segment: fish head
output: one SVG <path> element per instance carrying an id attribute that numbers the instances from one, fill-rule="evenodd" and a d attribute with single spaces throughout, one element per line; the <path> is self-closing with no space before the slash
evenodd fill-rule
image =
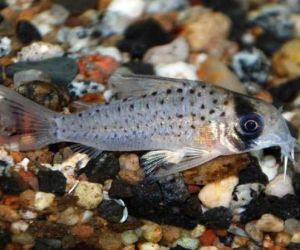
<path id="1" fill-rule="evenodd" d="M 236 94 L 232 100 L 232 117 L 233 122 L 227 122 L 228 125 L 227 134 L 230 139 L 228 140 L 234 150 L 231 151 L 242 152 L 247 152 L 275 146 L 279 146 L 281 149 L 282 158 L 284 158 L 285 166 L 286 167 L 288 159 L 294 162 L 294 149 L 296 145 L 296 139 L 291 134 L 286 121 L 283 117 L 280 111 L 270 104 L 260 100 L 246 96 Z"/>

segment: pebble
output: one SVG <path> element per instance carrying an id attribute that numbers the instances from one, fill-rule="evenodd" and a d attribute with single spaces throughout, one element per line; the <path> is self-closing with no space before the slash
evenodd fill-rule
<path id="1" fill-rule="evenodd" d="M 201 236 L 205 231 L 206 229 L 204 225 L 202 225 L 198 224 L 191 232 L 190 234 L 193 238 L 197 238 Z"/>
<path id="2" fill-rule="evenodd" d="M 300 243 L 300 232 L 296 232 L 298 233 L 294 233 L 291 238 L 291 242 L 294 243 Z"/>
<path id="3" fill-rule="evenodd" d="M 276 162 L 276 161 L 275 157 L 271 155 L 266 155 L 268 156 L 264 156 L 262 160 L 259 162 L 260 166 L 261 169 L 263 173 L 267 176 L 269 181 L 273 180 L 277 174 L 279 165 Z"/>
<path id="4" fill-rule="evenodd" d="M 144 243 L 138 244 L 138 249 L 141 250 L 161 250 L 161 248 L 158 244 L 150 242 L 146 242 Z"/>
<path id="5" fill-rule="evenodd" d="M 128 0 L 125 2 L 121 0 L 113 0 L 109 5 L 107 9 L 108 12 L 115 12 L 122 15 L 129 17 L 132 19 L 134 19 L 140 17 L 142 14 L 146 5 L 146 2 L 142 0 Z"/>
<path id="6" fill-rule="evenodd" d="M 203 246 L 198 249 L 200 250 L 217 250 L 219 249 L 215 246 Z"/>
<path id="7" fill-rule="evenodd" d="M 232 58 L 232 62 L 231 64 L 232 68 L 242 82 L 247 84 L 253 82 L 258 83 L 264 86 L 268 81 L 269 77 L 271 68 L 270 62 L 269 61 L 262 51 L 253 47 L 251 48 L 242 50 L 238 53 L 235 54 Z"/>
<path id="8" fill-rule="evenodd" d="M 80 170 L 79 173 L 80 174 L 84 173 L 88 178 L 89 181 L 92 182 L 100 183 L 104 183 L 105 180 L 113 178 L 116 176 L 120 169 L 120 166 L 118 158 L 112 153 L 104 152 L 99 155 L 99 156 L 95 158 L 90 160 L 86 166 L 86 167 Z"/>
<path id="9" fill-rule="evenodd" d="M 1 176 L 0 179 L 0 189 L 6 194 L 16 195 L 22 193 L 20 192 L 24 191 L 24 187 L 21 182 L 20 178 L 15 174 L 10 177 L 5 176 Z"/>
<path id="10" fill-rule="evenodd" d="M 198 79 L 196 71 L 196 67 L 194 65 L 183 62 L 178 62 L 166 64 L 159 64 L 154 67 L 156 75 L 166 77 L 176 78 L 183 79 L 196 80 Z"/>
<path id="11" fill-rule="evenodd" d="M 264 185 L 263 185 L 259 183 L 247 183 L 249 184 L 244 184 L 236 186 L 232 196 L 233 197 L 230 204 L 231 209 L 234 209 L 239 208 L 246 205 L 250 203 L 251 200 L 259 196 L 259 195 L 264 188 Z"/>
<path id="12" fill-rule="evenodd" d="M 29 224 L 24 221 L 15 221 L 17 222 L 13 222 L 10 227 L 10 229 L 14 234 L 18 234 L 19 233 L 24 232 L 28 229 L 29 225 Z"/>
<path id="13" fill-rule="evenodd" d="M 146 52 L 143 58 L 143 62 L 148 63 L 155 64 L 153 65 L 160 64 L 165 64 L 174 63 L 180 61 L 185 61 L 188 59 L 189 53 L 189 46 L 187 42 L 184 38 L 180 37 L 168 44 L 160 46 L 157 46 L 150 49 Z"/>
<path id="14" fill-rule="evenodd" d="M 73 15 L 79 15 L 85 11 L 91 9 L 96 9 L 98 5 L 98 1 L 96 0 L 78 0 L 75 2 L 71 0 L 55 0 L 55 3 L 61 5 L 69 11 Z"/>
<path id="15" fill-rule="evenodd" d="M 41 35 L 38 30 L 31 22 L 25 20 L 21 20 L 17 22 L 16 27 L 16 35 L 18 39 L 19 40 L 24 44 L 26 45 L 29 44 L 34 41 L 39 41 L 42 39 Z"/>
<path id="16" fill-rule="evenodd" d="M 190 45 L 191 50 L 196 52 L 214 49 L 220 44 L 228 37 L 231 25 L 230 19 L 225 15 L 219 12 L 208 11 L 204 11 L 198 15 L 192 20 L 187 21 L 184 25 L 182 29 L 182 36 L 186 38 Z"/>
<path id="17" fill-rule="evenodd" d="M 15 73 L 13 77 L 14 85 L 16 88 L 24 84 L 29 83 L 35 81 L 37 81 L 49 83 L 51 82 L 51 80 L 49 76 L 43 72 L 39 70 L 31 69 L 33 70 L 29 70 L 19 71 L 16 73 Z"/>
<path id="18" fill-rule="evenodd" d="M 261 217 L 256 223 L 256 228 L 261 231 L 264 232 L 279 232 L 283 231 L 284 227 L 284 221 L 279 218 L 278 218 L 271 214 L 265 214 L 261 216 Z"/>
<path id="19" fill-rule="evenodd" d="M 291 237 L 288 233 L 284 232 L 280 232 L 276 234 L 275 241 L 276 244 L 281 246 L 284 247 L 288 246 L 291 241 Z"/>
<path id="20" fill-rule="evenodd" d="M 15 210 L 8 206 L 4 205 L 0 205 L 0 220 L 6 222 L 11 222 L 18 221 L 20 218 L 19 214 Z"/>
<path id="21" fill-rule="evenodd" d="M 80 218 L 79 214 L 74 207 L 68 207 L 68 208 L 61 212 L 58 217 L 58 222 L 68 226 L 72 226 L 77 224 L 79 222 Z"/>
<path id="22" fill-rule="evenodd" d="M 293 186 L 292 185 L 292 181 L 289 175 L 281 174 L 277 176 L 271 181 L 269 183 L 266 187 L 265 192 L 267 195 L 271 195 L 276 196 L 281 198 L 282 197 L 288 194 L 294 194 Z"/>
<path id="23" fill-rule="evenodd" d="M 146 240 L 151 242 L 154 243 L 158 243 L 162 238 L 163 233 L 162 230 L 161 226 L 157 224 L 153 223 L 148 223 L 142 226 L 143 233 L 143 236 Z"/>
<path id="24" fill-rule="evenodd" d="M 68 90 L 71 96 L 77 98 L 79 98 L 87 94 L 92 93 L 96 93 L 103 92 L 105 88 L 104 85 L 101 84 L 93 81 L 85 80 L 73 80 L 68 86 Z"/>
<path id="25" fill-rule="evenodd" d="M 291 235 L 296 234 L 294 233 L 300 232 L 300 221 L 294 218 L 291 218 L 284 221 L 284 231 Z"/>
<path id="26" fill-rule="evenodd" d="M 64 194 L 66 186 L 66 179 L 63 174 L 59 171 L 43 170 L 40 170 L 38 173 L 39 187 L 39 191 L 57 194 L 61 194 L 60 195 Z"/>
<path id="27" fill-rule="evenodd" d="M 231 212 L 228 208 L 224 207 L 220 206 L 222 207 L 218 207 L 207 210 L 200 218 L 200 220 L 199 222 L 209 228 L 214 229 L 228 229 L 231 223 L 232 216 Z"/>
<path id="28" fill-rule="evenodd" d="M 114 200 L 103 200 L 97 208 L 99 215 L 110 222 L 115 223 L 120 223 L 120 222 L 123 217 L 125 207 L 121 205 L 117 202 Z"/>
<path id="29" fill-rule="evenodd" d="M 13 234 L 12 237 L 12 242 L 21 244 L 22 245 L 32 245 L 34 243 L 34 239 L 32 235 L 26 232 L 18 234 Z"/>
<path id="30" fill-rule="evenodd" d="M 124 34 L 124 38 L 118 42 L 118 47 L 121 51 L 130 53 L 133 58 L 141 58 L 148 49 L 155 46 L 166 44 L 171 42 L 171 35 L 163 29 L 159 23 L 153 19 L 148 19 L 134 23 L 126 29 Z"/>
<path id="31" fill-rule="evenodd" d="M 40 41 L 38 42 L 34 42 L 29 45 L 24 47 L 18 52 L 17 57 L 17 61 L 33 61 L 31 62 L 37 61 L 41 61 L 47 59 L 56 57 L 60 57 L 64 55 L 64 52 L 61 46 L 52 44 L 50 43 Z"/>
<path id="32" fill-rule="evenodd" d="M 272 65 L 274 72 L 278 75 L 282 77 L 286 77 L 291 78 L 295 77 L 300 76 L 300 65 L 299 67 L 300 59 L 300 40 L 299 38 L 288 41 L 287 43 L 286 43 L 273 55 L 272 60 Z"/>
<path id="33" fill-rule="evenodd" d="M 99 239 L 98 244 L 100 249 L 106 250 L 117 249 L 122 249 L 123 246 L 124 248 L 122 241 L 122 235 L 116 233 L 108 230 L 104 230 L 99 235 Z"/>
<path id="34" fill-rule="evenodd" d="M 176 241 L 177 245 L 178 245 L 184 248 L 185 249 L 193 250 L 198 249 L 199 245 L 199 240 L 197 239 L 192 238 L 188 237 L 183 237 L 181 238 Z"/>
<path id="35" fill-rule="evenodd" d="M 0 231 L 0 247 L 1 249 L 5 249 L 7 245 L 7 244 L 11 242 L 11 238 L 10 234 L 6 231 L 2 229 Z"/>
<path id="36" fill-rule="evenodd" d="M 173 11 L 180 10 L 189 6 L 189 2 L 186 0 L 175 0 L 177 1 L 171 0 L 156 0 L 152 1 L 148 1 L 146 7 L 145 12 L 148 13 L 164 13 Z"/>
<path id="37" fill-rule="evenodd" d="M 124 231 L 121 235 L 122 241 L 124 245 L 129 245 L 133 244 L 137 242 L 139 238 L 138 237 L 134 230 L 127 230 L 129 231 Z"/>
<path id="38" fill-rule="evenodd" d="M 62 242 L 60 240 L 54 239 L 47 239 L 37 238 L 35 241 L 35 247 L 34 245 L 35 250 L 43 250 L 45 249 L 58 250 L 62 248 Z"/>
<path id="39" fill-rule="evenodd" d="M 12 49 L 11 47 L 11 43 L 12 43 L 10 38 L 6 37 L 1 37 L 0 40 L 0 57 L 2 57 L 6 56 L 10 54 Z"/>
<path id="40" fill-rule="evenodd" d="M 119 158 L 120 170 L 118 174 L 121 179 L 128 183 L 133 184 L 140 182 L 144 179 L 144 175 L 139 163 L 139 157 L 135 154 L 130 153 L 132 154 L 122 154 Z"/>
<path id="41" fill-rule="evenodd" d="M 263 232 L 259 230 L 256 226 L 256 223 L 254 222 L 248 222 L 245 226 L 245 230 L 249 236 L 250 238 L 259 243 L 263 241 L 264 236 Z"/>
<path id="42" fill-rule="evenodd" d="M 235 176 L 231 176 L 227 178 L 220 181 L 211 183 L 206 185 L 200 190 L 199 194 L 199 198 L 202 203 L 207 207 L 211 208 L 220 206 L 229 207 L 232 195 L 234 188 L 238 183 L 238 178 Z"/>
<path id="43" fill-rule="evenodd" d="M 162 240 L 167 242 L 168 243 L 173 243 L 178 239 L 181 237 L 181 229 L 178 227 L 167 225 L 161 225 L 163 235 L 162 236 Z"/>
<path id="44" fill-rule="evenodd" d="M 53 202 L 55 198 L 55 195 L 50 193 L 41 192 L 37 192 L 35 196 L 35 201 L 34 205 L 36 210 L 41 211 L 45 209 L 50 207 Z"/>
<path id="45" fill-rule="evenodd" d="M 102 186 L 101 184 L 93 183 L 85 181 L 80 181 L 75 190 L 74 195 L 78 197 L 78 201 L 77 203 L 78 205 L 83 207 L 86 209 L 93 209 L 97 207 L 101 202 L 103 198 L 102 190 Z"/>
<path id="46" fill-rule="evenodd" d="M 99 54 L 103 56 L 107 56 L 112 58 L 119 63 L 123 62 L 124 61 L 123 56 L 119 50 L 115 47 L 111 46 L 98 46 L 94 48 L 87 48 L 82 50 L 82 53 L 87 54 Z"/>
<path id="47" fill-rule="evenodd" d="M 19 62 L 8 65 L 5 69 L 5 72 L 8 76 L 12 76 L 16 73 L 20 71 L 29 70 L 33 69 L 41 71 L 47 74 L 51 78 L 51 82 L 59 84 L 67 84 L 71 82 L 75 77 L 77 75 L 78 69 L 77 65 L 73 59 L 65 57 L 57 57 L 35 62 Z"/>

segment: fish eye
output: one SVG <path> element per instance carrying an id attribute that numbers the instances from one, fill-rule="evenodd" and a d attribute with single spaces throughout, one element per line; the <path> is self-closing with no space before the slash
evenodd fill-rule
<path id="1" fill-rule="evenodd" d="M 255 113 L 252 113 L 245 115 L 240 118 L 240 127 L 243 134 L 248 135 L 255 135 L 260 134 L 263 128 L 263 120 L 261 116 Z"/>

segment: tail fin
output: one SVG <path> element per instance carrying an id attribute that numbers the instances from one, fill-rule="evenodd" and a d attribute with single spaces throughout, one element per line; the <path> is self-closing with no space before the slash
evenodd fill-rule
<path id="1" fill-rule="evenodd" d="M 3 86 L 0 86 L 0 146 L 3 146 L 10 150 L 22 151 L 31 150 L 45 146 L 49 144 L 57 142 L 56 134 L 57 128 L 55 118 L 60 115 L 43 107 L 7 88 Z"/>

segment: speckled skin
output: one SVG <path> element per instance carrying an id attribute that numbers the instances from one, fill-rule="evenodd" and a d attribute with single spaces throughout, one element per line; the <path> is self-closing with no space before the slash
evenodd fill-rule
<path id="1" fill-rule="evenodd" d="M 160 92 L 154 92 L 142 96 L 113 102 L 106 105 L 101 105 L 93 107 L 88 110 L 75 114 L 58 118 L 59 129 L 58 136 L 61 140 L 72 141 L 95 147 L 102 150 L 115 151 L 125 151 L 163 149 L 177 149 L 183 147 L 210 147 L 216 145 L 203 145 L 198 138 L 201 132 L 206 128 L 211 128 L 218 123 L 226 123 L 226 111 L 229 107 L 230 99 L 230 93 L 222 89 L 199 83 L 199 87 L 187 88 L 166 89 Z M 214 140 L 217 141 L 218 133 L 218 128 L 216 132 Z"/>

